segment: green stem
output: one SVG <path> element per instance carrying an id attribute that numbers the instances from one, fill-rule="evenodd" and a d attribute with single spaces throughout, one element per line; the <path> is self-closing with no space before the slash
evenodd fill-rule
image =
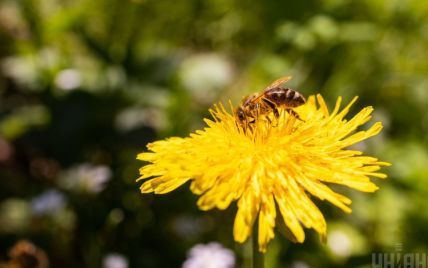
<path id="1" fill-rule="evenodd" d="M 254 224 L 253 229 L 253 234 L 251 238 L 252 240 L 252 267 L 255 268 L 264 268 L 264 254 L 259 251 L 258 244 L 258 224 Z"/>

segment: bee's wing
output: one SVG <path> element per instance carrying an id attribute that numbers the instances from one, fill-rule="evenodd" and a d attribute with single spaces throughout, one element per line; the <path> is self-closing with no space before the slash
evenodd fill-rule
<path id="1" fill-rule="evenodd" d="M 273 82 L 263 90 L 266 91 L 272 88 L 274 88 L 282 84 L 287 82 L 287 81 L 291 80 L 292 76 L 286 76 L 282 77 L 278 79 Z"/>
<path id="2" fill-rule="evenodd" d="M 291 80 L 292 76 L 285 76 L 278 79 L 273 82 L 262 91 L 264 92 L 268 91 L 268 90 L 276 87 L 290 80 Z M 264 94 L 257 94 L 253 99 L 252 97 L 251 102 L 255 102 L 264 97 Z"/>

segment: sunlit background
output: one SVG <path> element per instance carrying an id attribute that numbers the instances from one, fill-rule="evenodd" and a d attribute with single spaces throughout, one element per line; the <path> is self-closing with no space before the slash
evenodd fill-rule
<path id="1" fill-rule="evenodd" d="M 245 95 L 259 90 L 281 75 L 292 75 L 291 87 L 306 95 L 321 93 L 332 106 L 337 96 L 343 96 L 346 102 L 356 95 L 361 96 L 355 109 L 370 105 L 375 107 L 375 120 L 382 121 L 385 127 L 381 135 L 359 144 L 357 148 L 394 164 L 385 170 L 390 178 L 376 181 L 381 190 L 372 195 L 340 188 L 340 192 L 352 197 L 353 214 L 347 215 L 331 205 L 315 200 L 328 220 L 328 242 L 322 245 L 314 231 L 308 231 L 308 238 L 303 245 L 292 243 L 279 232 L 270 244 L 266 258 L 266 267 L 371 267 L 373 252 L 394 252 L 399 247 L 404 252 L 428 253 L 428 0 L 384 1 L 380 0 L 264 1 L 213 0 L 200 1 L 100 0 L 1 0 L 0 5 L 0 264 L 13 261 L 12 248 L 24 239 L 36 246 L 50 262 L 50 267 L 98 267 L 115 268 L 138 267 L 191 267 L 202 250 L 218 251 L 225 263 L 221 267 L 242 266 L 248 256 L 248 247 L 233 242 L 232 227 L 236 206 L 223 211 L 200 212 L 187 186 L 166 196 L 140 195 L 136 180 L 141 164 L 135 158 L 148 142 L 170 136 L 183 136 L 203 126 L 203 117 L 209 116 L 208 109 L 214 102 L 231 100 L 236 104 Z"/>

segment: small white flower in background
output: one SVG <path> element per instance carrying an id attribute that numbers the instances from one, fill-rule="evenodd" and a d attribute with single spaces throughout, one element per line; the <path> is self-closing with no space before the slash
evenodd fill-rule
<path id="1" fill-rule="evenodd" d="M 310 266 L 306 263 L 302 261 L 295 261 L 291 264 L 291 268 L 310 268 Z"/>
<path id="2" fill-rule="evenodd" d="M 112 172 L 108 166 L 102 165 L 94 165 L 86 163 L 71 168 L 65 171 L 60 177 L 59 183 L 65 188 L 74 191 L 78 191 L 92 193 L 98 193 L 102 191 L 105 187 L 107 183 L 111 178 Z"/>
<path id="3" fill-rule="evenodd" d="M 36 215 L 41 215 L 54 214 L 58 212 L 65 207 L 66 203 L 66 198 L 64 194 L 56 190 L 49 190 L 32 199 L 30 204 L 32 213 Z"/>
<path id="4" fill-rule="evenodd" d="M 337 230 L 335 230 L 328 235 L 328 245 L 331 250 L 336 256 L 343 257 L 347 257 L 351 255 L 352 251 L 352 242 L 350 238 L 345 232 Z"/>
<path id="5" fill-rule="evenodd" d="M 220 244 L 216 242 L 212 242 L 207 244 L 198 244 L 191 248 L 187 255 L 187 260 L 183 264 L 182 268 L 231 268 L 235 266 L 235 256 L 232 250 L 228 249 L 224 247 Z"/>
<path id="6" fill-rule="evenodd" d="M 110 253 L 103 258 L 103 268 L 128 268 L 128 260 L 124 255 L 116 253 Z"/>
<path id="7" fill-rule="evenodd" d="M 179 78 L 184 88 L 188 90 L 197 101 L 203 104 L 212 103 L 219 91 L 224 88 L 232 82 L 234 74 L 233 67 L 231 63 L 226 57 L 212 53 L 208 53 L 204 54 L 199 54 L 193 55 L 183 61 L 180 68 L 179 74 Z"/>
<path id="8" fill-rule="evenodd" d="M 80 86 L 82 82 L 82 78 L 80 72 L 74 69 L 66 69 L 61 71 L 56 75 L 55 80 L 55 84 L 59 89 L 66 90 L 66 91 L 75 89 L 79 87 L 81 87 Z"/>
<path id="9" fill-rule="evenodd" d="M 3 59 L 0 63 L 0 68 L 4 75 L 13 79 L 19 84 L 23 86 L 27 86 L 32 89 L 38 80 L 38 72 L 34 56 L 28 56 L 24 57 L 10 57 Z"/>

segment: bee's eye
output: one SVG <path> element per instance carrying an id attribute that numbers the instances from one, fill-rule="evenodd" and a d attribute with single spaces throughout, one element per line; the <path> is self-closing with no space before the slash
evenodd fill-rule
<path id="1" fill-rule="evenodd" d="M 238 117 L 242 122 L 245 118 L 245 115 L 243 111 L 241 110 L 239 111 L 238 112 Z"/>

